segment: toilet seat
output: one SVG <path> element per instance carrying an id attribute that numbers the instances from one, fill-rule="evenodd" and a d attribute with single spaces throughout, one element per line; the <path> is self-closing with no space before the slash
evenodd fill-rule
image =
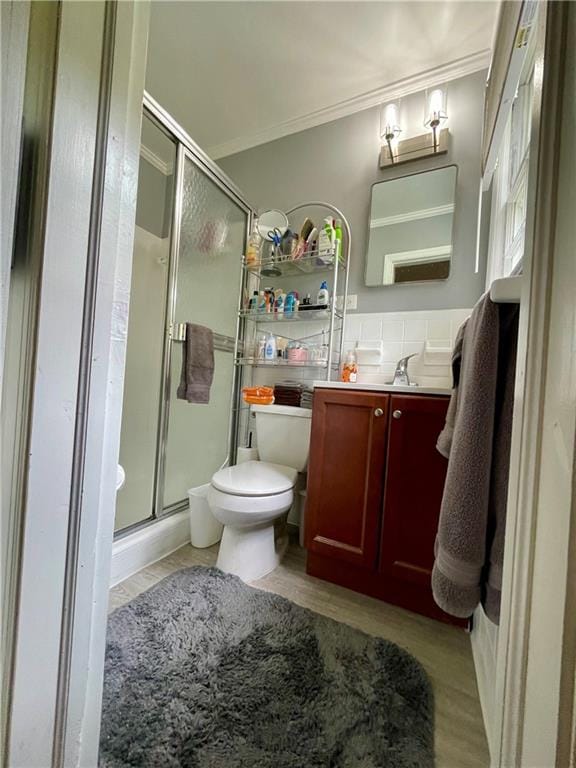
<path id="1" fill-rule="evenodd" d="M 260 461 L 249 461 L 238 465 L 219 470 L 212 478 L 212 487 L 225 494 L 244 497 L 267 497 L 285 493 L 293 489 L 298 475 L 297 470 L 286 466 Z"/>

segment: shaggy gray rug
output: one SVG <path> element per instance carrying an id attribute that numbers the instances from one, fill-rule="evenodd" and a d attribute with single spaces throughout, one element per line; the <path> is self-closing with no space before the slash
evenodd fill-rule
<path id="1" fill-rule="evenodd" d="M 141 768 L 430 768 L 433 764 L 433 696 L 426 674 L 414 658 L 394 644 L 373 637 L 302 608 L 281 597 L 246 586 L 241 580 L 211 568 L 196 567 L 176 572 L 110 615 L 106 657 L 100 765 L 106 768 L 133 766 Z"/>

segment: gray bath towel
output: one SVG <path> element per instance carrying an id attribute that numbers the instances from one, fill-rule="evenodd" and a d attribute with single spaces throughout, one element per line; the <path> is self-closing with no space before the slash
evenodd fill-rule
<path id="1" fill-rule="evenodd" d="M 442 609 L 455 616 L 469 617 L 481 600 L 489 618 L 497 624 L 499 619 L 503 548 L 505 524 L 517 335 L 518 305 L 494 305 L 487 294 L 478 302 L 463 332 L 461 342 L 461 370 L 448 415 L 451 420 L 439 438 L 440 453 L 448 453 L 449 460 L 435 549 L 436 559 L 432 576 L 432 587 L 435 600 Z"/>
<path id="2" fill-rule="evenodd" d="M 453 435 L 457 408 L 461 366 L 463 340 L 466 327 L 468 322 L 468 317 L 459 329 L 455 342 L 452 357 L 452 368 L 453 386 L 452 393 L 446 415 L 445 425 L 437 440 L 436 448 L 445 458 L 449 458 Z"/>
<path id="3" fill-rule="evenodd" d="M 210 390 L 214 373 L 213 333 L 209 328 L 191 323 L 186 323 L 186 339 L 182 346 L 182 365 L 180 381 L 177 391 L 177 398 L 186 400 L 190 403 L 209 404 Z"/>

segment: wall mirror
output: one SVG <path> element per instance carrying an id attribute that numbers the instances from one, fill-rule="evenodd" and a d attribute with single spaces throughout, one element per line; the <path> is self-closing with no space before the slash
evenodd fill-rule
<path id="1" fill-rule="evenodd" d="M 453 165 L 376 183 L 372 187 L 368 245 L 365 280 L 367 286 L 377 286 L 448 279 L 450 272 L 453 243 L 453 225 L 457 171 L 457 167 Z"/>

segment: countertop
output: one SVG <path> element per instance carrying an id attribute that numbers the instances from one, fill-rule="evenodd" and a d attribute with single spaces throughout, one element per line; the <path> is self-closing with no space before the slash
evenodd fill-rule
<path id="1" fill-rule="evenodd" d="M 313 388 L 324 388 L 384 392 L 390 392 L 402 394 L 407 393 L 412 394 L 451 395 L 451 389 L 447 388 L 430 387 L 422 386 L 397 386 L 382 384 L 375 384 L 356 382 L 358 383 L 349 383 L 337 381 L 322 381 L 313 381 Z"/>

